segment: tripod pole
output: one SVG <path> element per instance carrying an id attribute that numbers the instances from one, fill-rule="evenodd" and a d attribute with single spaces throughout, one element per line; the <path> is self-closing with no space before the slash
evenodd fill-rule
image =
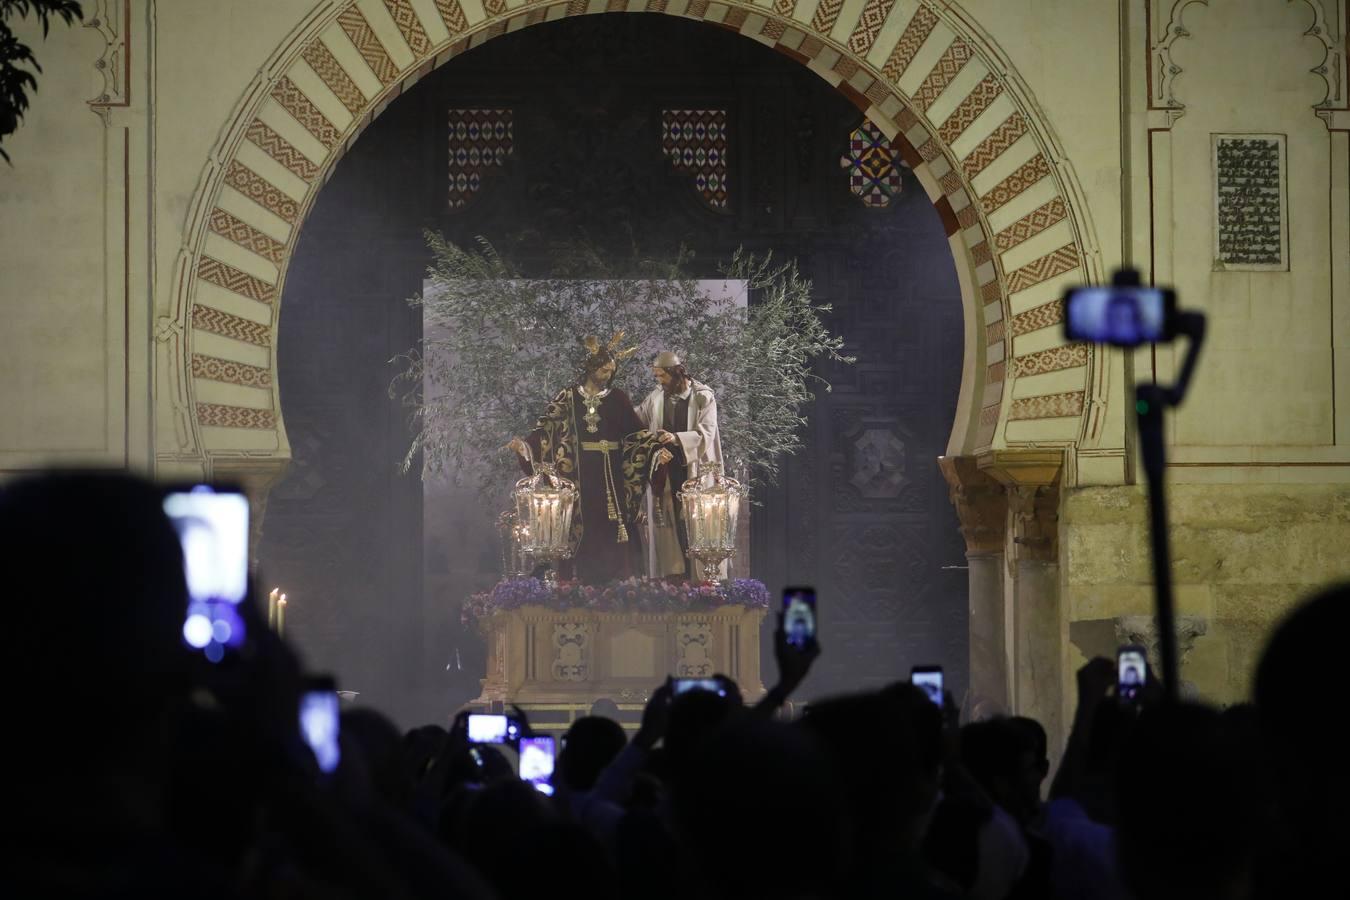
<path id="1" fill-rule="evenodd" d="M 1136 404 L 1141 450 L 1148 489 L 1151 552 L 1156 596 L 1156 629 L 1158 634 L 1162 684 L 1166 701 L 1175 702 L 1179 697 L 1180 676 L 1175 623 L 1175 611 L 1171 575 L 1170 550 L 1165 489 L 1165 449 L 1163 431 L 1163 411 L 1168 398 L 1157 385 L 1140 385 L 1136 390 Z"/>

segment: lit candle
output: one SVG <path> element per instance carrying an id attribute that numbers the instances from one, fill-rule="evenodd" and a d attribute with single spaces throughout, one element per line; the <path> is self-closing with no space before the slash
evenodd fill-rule
<path id="1" fill-rule="evenodd" d="M 268 617 L 268 627 L 275 630 L 276 610 L 276 606 L 279 593 L 279 589 L 273 588 L 268 597 L 268 607 L 267 611 Z"/>
<path id="2" fill-rule="evenodd" d="M 283 592 L 280 596 L 277 602 L 275 628 L 278 636 L 284 636 L 284 627 L 286 606 L 287 606 L 286 596 Z"/>

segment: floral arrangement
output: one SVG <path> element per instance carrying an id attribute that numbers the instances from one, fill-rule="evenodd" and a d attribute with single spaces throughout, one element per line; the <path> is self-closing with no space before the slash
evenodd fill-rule
<path id="1" fill-rule="evenodd" d="M 726 584 L 702 583 L 673 583 L 642 578 L 632 578 L 613 582 L 607 585 L 586 585 L 576 582 L 564 582 L 552 587 L 533 577 L 507 577 L 488 591 L 474 594 L 462 605 L 461 620 L 464 625 L 475 624 L 481 629 L 496 612 L 531 606 L 539 606 L 556 610 L 581 609 L 600 611 L 684 612 L 706 610 L 728 605 L 737 605 L 752 608 L 769 608 L 769 594 L 765 585 L 756 579 L 735 579 Z"/>

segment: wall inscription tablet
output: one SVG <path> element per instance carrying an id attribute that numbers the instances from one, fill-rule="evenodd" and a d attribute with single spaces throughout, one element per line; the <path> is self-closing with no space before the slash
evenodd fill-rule
<path id="1" fill-rule="evenodd" d="M 1284 135 L 1214 134 L 1212 138 L 1215 206 L 1215 227 L 1214 270 L 1219 271 L 1244 270 L 1288 270 L 1287 209 L 1285 185 L 1286 148 Z"/>

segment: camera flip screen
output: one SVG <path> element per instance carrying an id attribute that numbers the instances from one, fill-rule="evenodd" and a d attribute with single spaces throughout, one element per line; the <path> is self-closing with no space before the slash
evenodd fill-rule
<path id="1" fill-rule="evenodd" d="M 1075 289 L 1066 296 L 1067 335 L 1070 339 L 1091 341 L 1129 347 L 1168 338 L 1169 314 L 1169 292 L 1154 287 L 1116 286 L 1112 287 L 1084 287 Z"/>

